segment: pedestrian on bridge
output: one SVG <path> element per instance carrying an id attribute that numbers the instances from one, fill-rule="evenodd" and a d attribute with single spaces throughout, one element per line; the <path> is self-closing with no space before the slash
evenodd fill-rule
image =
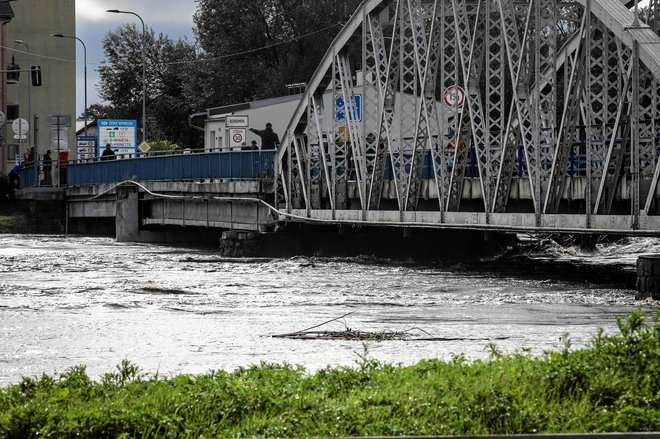
<path id="1" fill-rule="evenodd" d="M 115 160 L 116 158 L 115 152 L 112 150 L 111 145 L 110 143 L 107 143 L 104 150 L 103 151 L 100 159 L 103 161 L 108 160 Z"/>
<path id="2" fill-rule="evenodd" d="M 263 150 L 270 150 L 275 149 L 279 145 L 280 141 L 278 134 L 273 131 L 271 123 L 266 123 L 265 130 L 258 130 L 250 127 L 250 131 L 260 136 L 262 145 L 261 148 Z"/>
<path id="3" fill-rule="evenodd" d="M 42 160 L 43 164 L 43 169 L 44 177 L 43 184 L 46 186 L 52 186 L 52 162 L 51 151 L 47 150 L 45 155 L 44 155 Z"/>

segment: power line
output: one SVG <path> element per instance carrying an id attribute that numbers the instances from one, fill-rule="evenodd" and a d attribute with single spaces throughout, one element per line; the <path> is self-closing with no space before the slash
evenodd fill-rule
<path id="1" fill-rule="evenodd" d="M 321 29 L 316 30 L 296 37 L 288 40 L 252 49 L 236 52 L 229 54 L 212 57 L 184 61 L 160 62 L 155 64 L 162 66 L 192 64 L 216 61 L 258 52 L 264 50 L 283 45 L 289 44 L 317 34 L 321 33 L 338 26 L 344 26 L 340 23 L 336 23 Z M 2 48 L 11 52 L 23 54 L 42 59 L 53 61 L 63 62 L 77 64 L 85 64 L 79 61 L 55 57 L 39 54 L 34 52 L 30 53 L 26 51 L 2 45 Z M 88 62 L 87 65 L 102 65 L 102 62 Z"/>

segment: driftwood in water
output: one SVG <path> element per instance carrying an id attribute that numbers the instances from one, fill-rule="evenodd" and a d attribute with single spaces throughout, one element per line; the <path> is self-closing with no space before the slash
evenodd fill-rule
<path id="1" fill-rule="evenodd" d="M 472 340 L 483 340 L 488 341 L 493 339 L 485 338 L 467 338 L 459 337 L 455 338 L 441 337 L 435 337 L 420 328 L 414 327 L 401 331 L 367 331 L 355 330 L 348 327 L 345 321 L 343 322 L 345 329 L 338 331 L 331 331 L 317 330 L 317 328 L 336 321 L 341 320 L 354 313 L 350 312 L 341 316 L 299 331 L 289 333 L 272 335 L 276 338 L 287 338 L 301 340 L 338 340 L 361 341 L 390 341 L 394 340 L 417 341 L 449 341 Z M 497 340 L 505 339 L 509 337 L 500 337 Z"/>

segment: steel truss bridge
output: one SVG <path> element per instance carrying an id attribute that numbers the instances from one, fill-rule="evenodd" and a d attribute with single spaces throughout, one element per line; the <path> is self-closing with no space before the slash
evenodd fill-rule
<path id="1" fill-rule="evenodd" d="M 660 235 L 660 84 L 660 0 L 651 0 L 647 15 L 636 21 L 632 2 L 619 0 L 535 1 L 491 0 L 365 0 L 336 38 L 314 74 L 286 130 L 276 157 L 275 204 L 283 217 L 312 222 L 494 230 L 642 234 Z"/>

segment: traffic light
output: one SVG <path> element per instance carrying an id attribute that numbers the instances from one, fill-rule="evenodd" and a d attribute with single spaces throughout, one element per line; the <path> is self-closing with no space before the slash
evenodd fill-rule
<path id="1" fill-rule="evenodd" d="M 31 69 L 31 82 L 32 86 L 41 86 L 42 84 L 42 76 L 41 67 L 39 66 L 32 66 Z"/>
<path id="2" fill-rule="evenodd" d="M 15 63 L 15 59 L 13 54 L 12 56 L 12 60 L 10 64 L 7 66 L 8 73 L 7 71 L 7 83 L 16 83 L 19 81 L 20 75 L 20 66 Z"/>
<path id="3" fill-rule="evenodd" d="M 6 108 L 6 116 L 7 120 L 14 120 L 19 118 L 20 113 L 18 104 L 8 104 Z"/>

